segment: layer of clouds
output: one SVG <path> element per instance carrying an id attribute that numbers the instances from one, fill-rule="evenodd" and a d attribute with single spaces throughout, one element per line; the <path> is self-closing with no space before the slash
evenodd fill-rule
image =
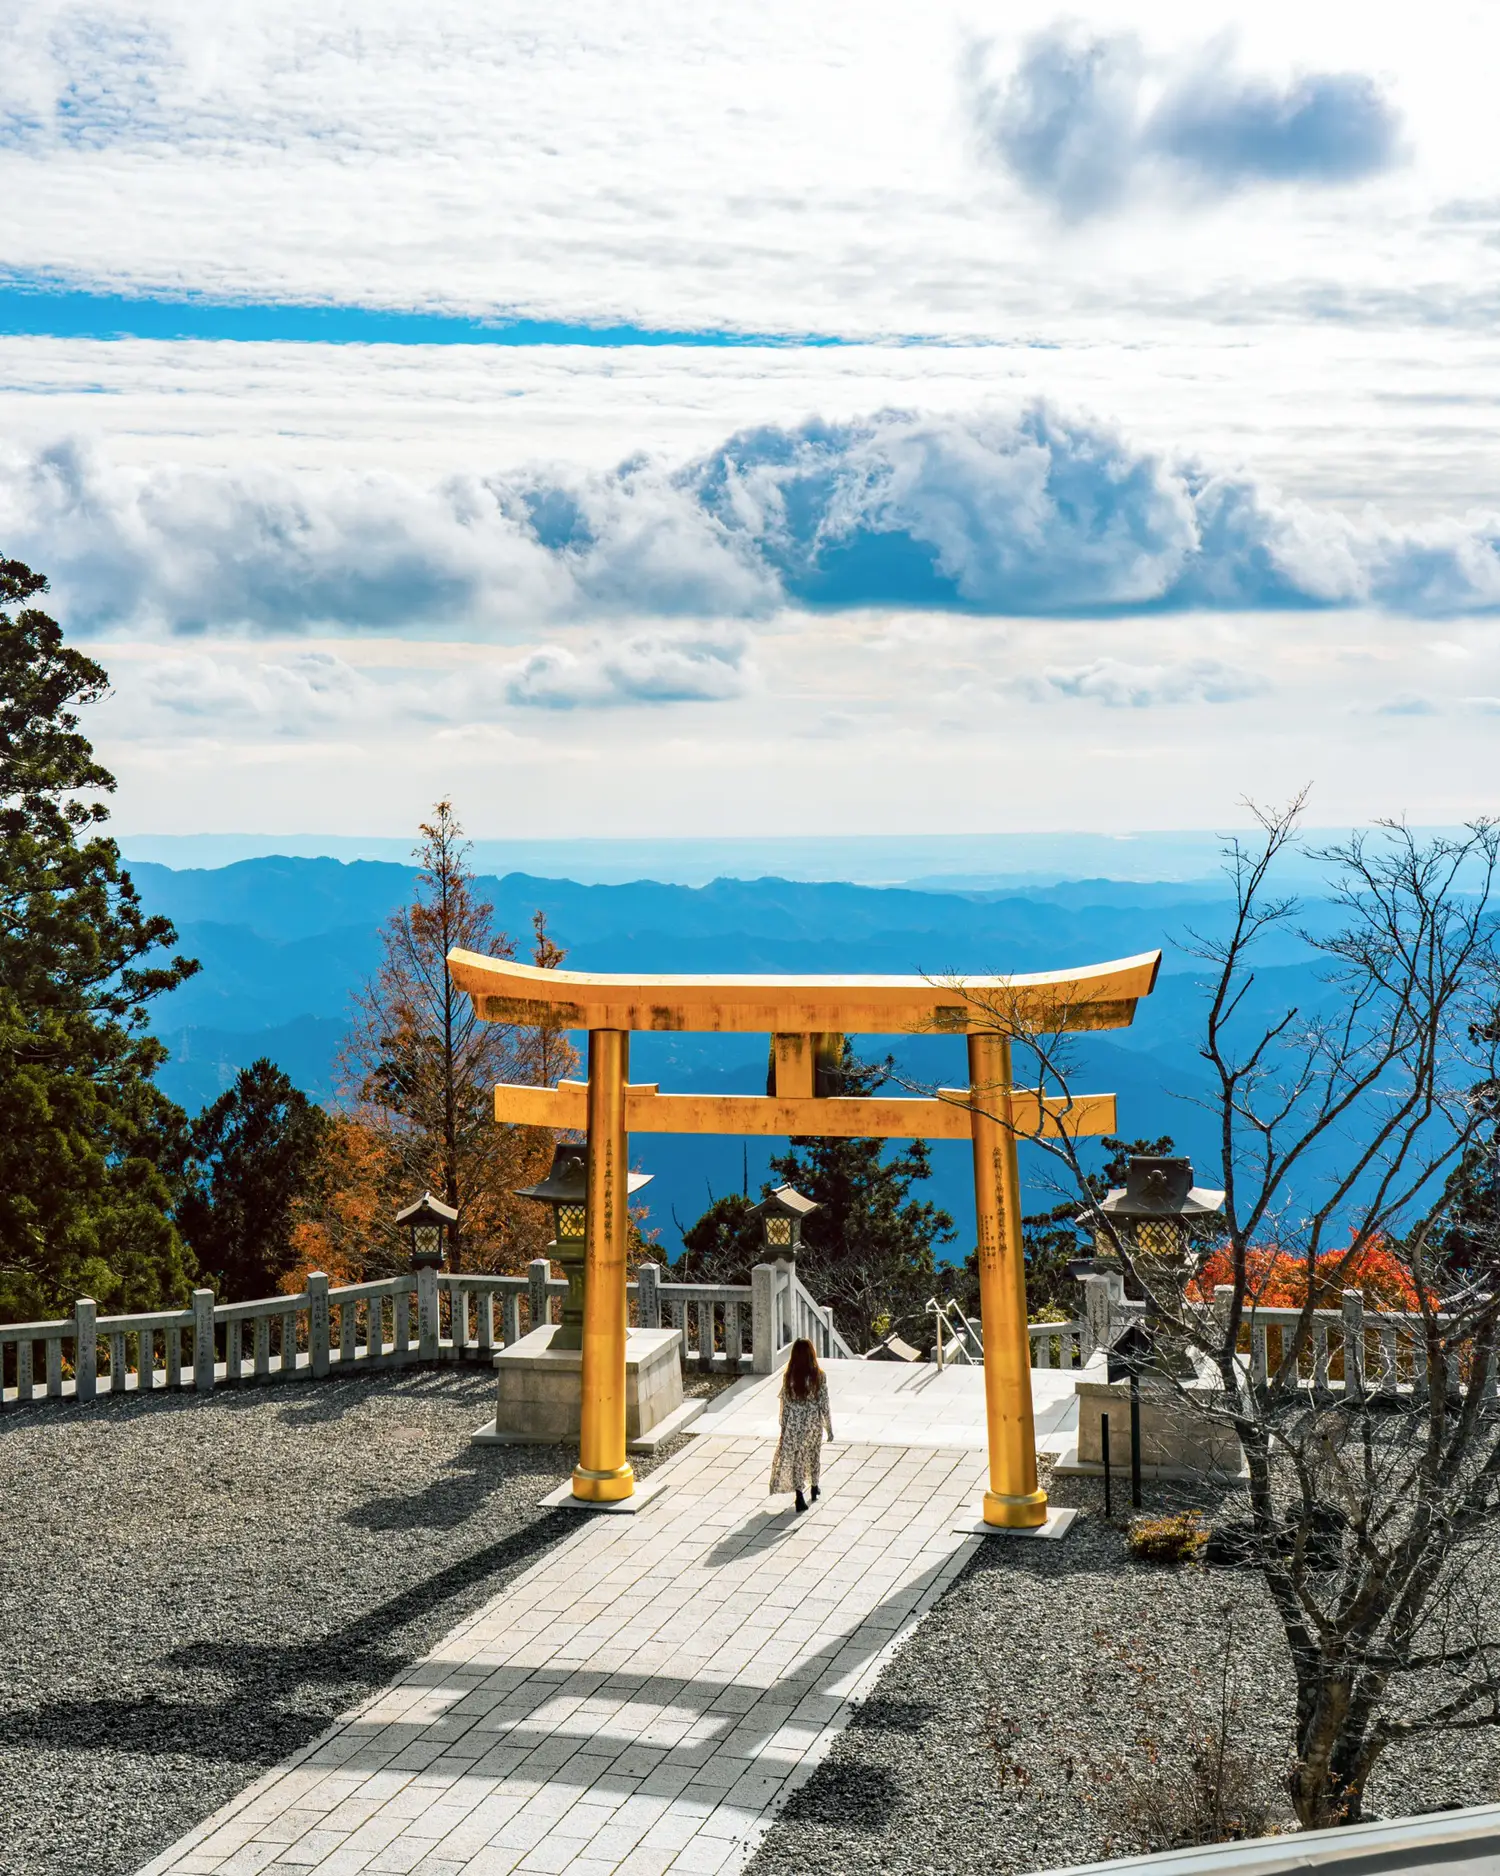
<path id="1" fill-rule="evenodd" d="M 294 739 L 388 732 L 498 721 L 512 710 L 564 710 L 730 700 L 754 689 L 756 668 L 743 635 L 690 628 L 587 638 L 575 644 L 549 644 L 510 659 L 459 669 L 368 666 L 326 649 L 290 650 L 283 646 L 259 656 L 247 648 L 213 647 L 182 656 L 169 653 L 125 669 L 113 719 L 120 733 L 187 737 L 253 731 Z"/>
<path id="2" fill-rule="evenodd" d="M 538 625 L 620 622 L 622 632 L 653 620 L 757 620 L 784 610 L 873 608 L 1039 617 L 1370 606 L 1433 618 L 1500 609 L 1500 518 L 1479 514 L 1406 527 L 1284 499 L 1255 480 L 1143 448 L 1109 427 L 1037 404 L 1020 411 L 938 415 L 889 410 L 857 421 L 748 429 L 682 466 L 635 460 L 605 474 L 542 469 L 421 484 L 393 475 L 125 467 L 72 442 L 0 458 L 0 548 L 49 573 L 71 629 L 178 634 L 344 632 L 529 639 Z M 541 703 L 610 691 L 659 697 L 732 695 L 739 670 L 733 639 L 676 640 L 669 657 L 648 633 L 609 672 L 581 673 L 562 661 L 516 677 L 517 695 Z"/>
<path id="3" fill-rule="evenodd" d="M 137 720 L 168 724 L 182 733 L 247 725 L 275 724 L 282 733 L 296 737 L 345 726 L 366 719 L 378 706 L 379 688 L 370 677 L 339 656 L 319 650 L 251 662 L 209 654 L 162 658 L 129 685 L 131 709 Z"/>
<path id="4" fill-rule="evenodd" d="M 734 332 L 1011 338 L 1105 317 L 1154 334 L 1167 314 L 1208 325 L 1228 310 L 1290 320 L 1454 318 L 1485 331 L 1493 326 L 1492 272 L 1479 229 L 1448 223 L 1436 236 L 1423 209 L 1485 192 L 1500 163 L 1500 131 L 1491 95 L 1500 17 L 1465 0 L 1362 11 L 1355 37 L 1341 9 L 1299 6 L 1078 5 L 1094 41 L 1110 45 L 1125 14 L 1153 49 L 1238 26 L 1245 48 L 1238 67 L 1214 68 L 1159 125 L 1162 166 L 1218 189 L 1226 172 L 1328 174 L 1366 161 L 1396 100 L 1415 159 L 1401 187 L 1350 204 L 1336 191 L 1262 191 L 1252 215 L 1137 218 L 1129 244 L 1064 252 L 1017 191 L 994 187 L 973 159 L 957 97 L 958 52 L 977 12 L 968 0 L 836 0 L 812 10 L 794 0 L 657 0 L 649 10 L 563 2 L 370 0 L 353 17 L 343 0 L 241 0 L 227 8 L 176 0 L 13 0 L 0 7 L 0 179 L 7 278 L 131 293 L 404 308 Z M 996 68 L 1015 69 L 1018 43 L 1057 19 L 1059 0 L 1014 0 L 985 23 L 1004 28 Z M 1352 61 L 1386 87 L 1373 101 L 1344 70 Z"/>
<path id="5" fill-rule="evenodd" d="M 1357 72 L 1302 73 L 1283 84 L 1236 69 L 1227 42 L 1186 61 L 1151 60 L 1133 35 L 1090 35 L 1077 27 L 1058 25 L 1029 38 L 1013 71 L 1002 81 L 986 75 L 987 49 L 978 47 L 970 54 L 968 95 L 974 127 L 983 152 L 1004 166 L 1026 190 L 1073 220 L 1096 214 L 1150 190 L 1213 196 L 1264 184 L 1338 185 L 1361 181 L 1393 166 L 1400 157 L 1399 117 L 1374 80 Z"/>

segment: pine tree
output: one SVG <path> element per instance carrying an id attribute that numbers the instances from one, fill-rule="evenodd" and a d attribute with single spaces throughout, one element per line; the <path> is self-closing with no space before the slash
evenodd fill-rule
<path id="1" fill-rule="evenodd" d="M 777 1177 L 816 1201 L 821 1208 L 805 1220 L 798 1274 L 820 1302 L 831 1303 L 841 1330 L 856 1348 L 863 1349 L 893 1325 L 920 1326 L 926 1300 L 937 1286 L 934 1247 L 949 1242 L 954 1234 L 952 1217 L 931 1203 L 910 1198 L 911 1187 L 931 1177 L 930 1157 L 925 1142 L 913 1141 L 903 1151 L 890 1151 L 881 1139 L 793 1138 L 788 1152 L 770 1162 Z M 859 1060 L 846 1039 L 837 1078 L 837 1092 L 855 1097 L 874 1093 L 894 1073 L 893 1059 L 876 1065 Z"/>
<path id="2" fill-rule="evenodd" d="M 313 1183 L 330 1123 L 323 1110 L 309 1100 L 271 1060 L 262 1057 L 239 1072 L 234 1085 L 193 1120 L 189 1135 L 187 1190 L 177 1206 L 176 1223 L 192 1249 L 204 1279 L 212 1284 L 222 1300 L 247 1300 L 273 1293 L 294 1262 L 293 1230 L 297 1204 Z"/>
<path id="3" fill-rule="evenodd" d="M 1077 1223 L 1083 1207 L 1071 1198 L 1045 1211 L 1023 1216 L 1023 1231 L 1028 1312 L 1034 1320 L 1049 1310 L 1055 1317 L 1073 1318 L 1079 1311 L 1081 1292 L 1066 1268 L 1072 1260 L 1093 1254 L 1092 1239 L 1086 1228 Z M 1176 1151 L 1171 1136 L 1130 1141 L 1108 1135 L 1100 1142 L 1108 1157 L 1099 1173 L 1087 1175 L 1088 1189 L 1097 1200 L 1125 1184 L 1130 1157 L 1171 1157 Z M 966 1306 L 977 1314 L 979 1303 L 977 1252 L 971 1252 L 965 1262 Z"/>
<path id="4" fill-rule="evenodd" d="M 1487 1077 L 1469 1089 L 1468 1104 L 1484 1123 L 1446 1182 L 1442 1217 L 1436 1235 L 1443 1267 L 1454 1278 L 1477 1281 L 1481 1272 L 1494 1268 L 1500 1248 L 1500 1083 Z M 1500 1042 L 1500 1015 L 1499 1011 L 1488 1020 L 1469 1026 L 1469 1042 L 1481 1048 Z"/>
<path id="5" fill-rule="evenodd" d="M 674 1281 L 732 1285 L 748 1284 L 753 1266 L 764 1261 L 767 1255 L 759 1219 L 754 1215 L 754 1202 L 746 1195 L 732 1193 L 713 1200 L 696 1221 L 681 1232 L 684 1253 L 672 1270 Z"/>
<path id="6" fill-rule="evenodd" d="M 66 644 L 57 622 L 29 602 L 46 592 L 46 580 L 18 561 L 0 561 L 0 793 L 0 1318 L 35 1317 L 68 1308 L 76 1294 L 91 1293 L 107 1309 L 149 1308 L 182 1299 L 190 1286 L 190 1264 L 170 1217 L 172 1195 L 165 1170 L 180 1147 L 184 1116 L 153 1084 L 167 1051 L 146 1029 L 148 1005 L 197 970 L 194 961 L 164 955 L 177 940 L 170 920 L 146 915 L 114 842 L 100 832 L 114 782 L 78 726 L 77 709 L 104 696 L 109 682 L 103 667 Z"/>

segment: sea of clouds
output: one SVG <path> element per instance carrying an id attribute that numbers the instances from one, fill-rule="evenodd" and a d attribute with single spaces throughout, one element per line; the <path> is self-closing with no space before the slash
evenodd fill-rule
<path id="1" fill-rule="evenodd" d="M 1477 513 L 1408 526 L 1286 499 L 1249 477 L 1139 446 L 1115 429 L 1039 404 L 949 416 L 890 409 L 862 419 L 745 429 L 690 461 L 631 460 L 603 473 L 545 467 L 421 482 L 392 473 L 302 472 L 276 467 L 122 466 L 101 450 L 71 440 L 0 455 L 0 541 L 48 576 L 73 632 L 151 635 L 340 633 L 514 636 L 519 628 L 610 620 L 753 622 L 784 611 L 867 608 L 1017 617 L 1082 617 L 1211 609 L 1222 612 L 1367 607 L 1425 618 L 1492 612 L 1500 603 L 1500 516 Z M 725 695 L 735 658 L 716 637 L 670 659 L 689 695 Z M 515 677 L 515 701 L 545 704 L 571 684 L 566 654 L 547 652 Z"/>

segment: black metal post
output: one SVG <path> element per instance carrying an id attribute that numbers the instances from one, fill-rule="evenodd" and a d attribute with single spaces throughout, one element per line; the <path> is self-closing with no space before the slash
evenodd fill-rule
<path id="1" fill-rule="evenodd" d="M 1131 1486 L 1131 1500 L 1133 1510 L 1141 1510 L 1140 1412 L 1139 1377 L 1133 1371 L 1130 1377 Z"/>
<path id="2" fill-rule="evenodd" d="M 1107 1413 L 1100 1414 L 1102 1460 L 1104 1472 L 1104 1495 L 1105 1515 L 1107 1520 L 1112 1519 L 1112 1488 L 1110 1442 L 1109 1417 Z"/>

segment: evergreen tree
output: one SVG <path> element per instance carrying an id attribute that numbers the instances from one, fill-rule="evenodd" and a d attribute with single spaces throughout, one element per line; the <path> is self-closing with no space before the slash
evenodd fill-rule
<path id="1" fill-rule="evenodd" d="M 296 1259 L 292 1236 L 297 1204 L 310 1187 L 321 1158 L 329 1121 L 323 1110 L 309 1100 L 272 1061 L 263 1057 L 240 1071 L 233 1086 L 199 1114 L 190 1127 L 187 1189 L 177 1208 L 176 1222 L 192 1249 L 204 1279 L 212 1283 L 222 1300 L 246 1300 L 273 1293 Z"/>
<path id="2" fill-rule="evenodd" d="M 1500 1082 L 1486 1078 L 1469 1089 L 1469 1104 L 1484 1123 L 1446 1182 L 1443 1209 L 1436 1233 L 1442 1265 L 1453 1279 L 1476 1280 L 1481 1272 L 1493 1269 L 1500 1249 Z M 1500 1038 L 1499 1011 L 1490 1020 L 1470 1026 L 1469 1037 L 1474 1045 L 1492 1047 Z"/>
<path id="3" fill-rule="evenodd" d="M 767 1258 L 759 1219 L 754 1214 L 754 1202 L 746 1195 L 732 1193 L 712 1201 L 706 1211 L 681 1234 L 685 1252 L 672 1271 L 673 1281 L 734 1285 L 748 1284 L 753 1267 Z"/>
<path id="4" fill-rule="evenodd" d="M 65 644 L 57 623 L 30 602 L 46 591 L 45 579 L 18 561 L 0 561 L 0 1320 L 64 1311 L 79 1293 L 90 1293 L 107 1309 L 149 1308 L 184 1298 L 190 1284 L 190 1265 L 169 1216 L 172 1196 L 164 1170 L 180 1145 L 183 1116 L 152 1083 L 167 1051 L 146 1029 L 147 1006 L 197 970 L 194 961 L 162 955 L 177 939 L 170 920 L 146 915 L 114 842 L 99 832 L 114 783 L 78 727 L 77 708 L 103 697 L 109 682 L 103 667 Z"/>
<path id="5" fill-rule="evenodd" d="M 1066 1200 L 1044 1212 L 1026 1215 L 1023 1219 L 1028 1313 L 1034 1319 L 1049 1310 L 1069 1319 L 1077 1315 L 1082 1294 L 1067 1271 L 1068 1262 L 1093 1253 L 1092 1235 L 1077 1223 L 1082 1208 L 1077 1200 Z M 1136 1156 L 1171 1157 L 1176 1151 L 1171 1137 L 1130 1141 L 1107 1135 L 1101 1143 L 1108 1157 L 1099 1173 L 1087 1175 L 1087 1185 L 1094 1198 L 1103 1199 L 1112 1188 L 1124 1187 L 1129 1159 Z M 978 1279 L 977 1252 L 971 1252 L 965 1266 L 970 1309 L 978 1309 Z"/>
<path id="6" fill-rule="evenodd" d="M 788 1152 L 770 1162 L 778 1178 L 817 1202 L 820 1208 L 804 1221 L 799 1269 L 803 1282 L 821 1302 L 832 1304 L 840 1330 L 861 1351 L 895 1324 L 920 1337 L 925 1303 L 938 1286 L 933 1247 L 951 1241 L 954 1233 L 952 1217 L 931 1203 L 910 1198 L 911 1187 L 931 1176 L 927 1144 L 915 1140 L 902 1151 L 891 1151 L 881 1139 L 793 1138 Z M 846 1039 L 833 1093 L 859 1097 L 874 1093 L 894 1072 L 893 1058 L 877 1064 L 860 1061 Z"/>

